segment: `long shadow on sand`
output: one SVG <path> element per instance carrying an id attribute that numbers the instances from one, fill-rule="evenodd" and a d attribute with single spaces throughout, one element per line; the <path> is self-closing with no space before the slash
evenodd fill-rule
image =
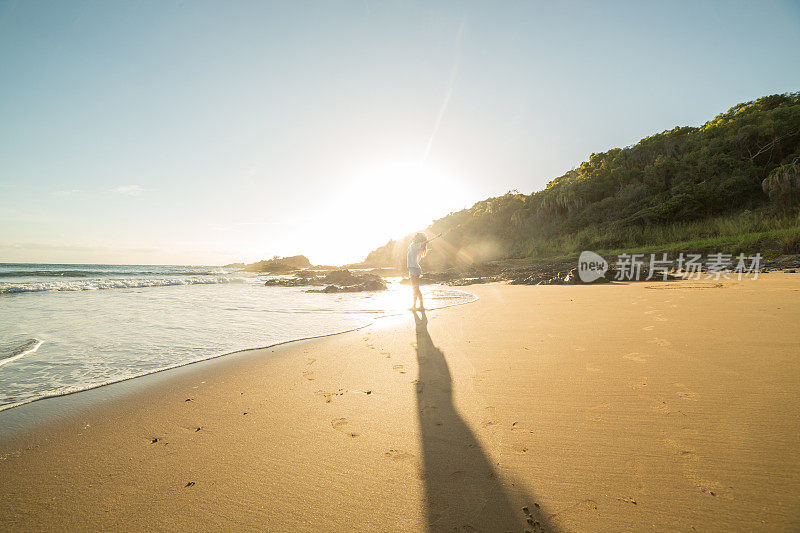
<path id="1" fill-rule="evenodd" d="M 415 311 L 417 350 L 419 377 L 417 388 L 417 406 L 421 429 L 427 519 L 428 529 L 432 531 L 452 530 L 493 531 L 552 531 L 529 501 L 517 503 L 505 489 L 499 477 L 475 436 L 457 411 L 453 403 L 451 374 L 443 352 L 435 346 L 427 330 L 427 317 L 423 311 L 419 316 Z M 524 513 L 522 505 L 530 505 Z"/>

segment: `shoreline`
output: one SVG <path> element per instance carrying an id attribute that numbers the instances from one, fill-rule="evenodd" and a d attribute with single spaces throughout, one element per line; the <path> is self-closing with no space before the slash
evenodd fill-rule
<path id="1" fill-rule="evenodd" d="M 142 378 L 135 389 L 110 397 L 11 437 L 0 437 L 0 518 L 3 529 L 74 528 L 142 530 L 152 528 L 312 530 L 448 530 L 454 528 L 567 531 L 664 529 L 681 530 L 791 529 L 800 523 L 800 420 L 800 362 L 796 357 L 800 277 L 775 273 L 755 281 L 650 283 L 580 286 L 513 286 L 493 284 L 470 287 L 481 300 L 420 316 L 378 321 L 357 331 L 219 358 Z M 72 404 L 103 389 L 97 389 L 53 403 Z"/>
<path id="2" fill-rule="evenodd" d="M 193 361 L 189 361 L 158 369 L 142 374 L 91 386 L 83 389 L 39 397 L 32 400 L 0 406 L 0 422 L 6 422 L 5 413 L 46 400 L 53 400 L 123 384 L 171 371 L 176 371 L 189 366 L 205 363 L 229 356 L 235 356 L 258 350 L 269 350 L 292 343 L 324 338 L 360 330 L 375 324 L 379 320 L 403 315 L 406 311 L 373 316 L 368 322 L 355 327 L 329 333 L 285 340 L 269 345 L 247 348 L 219 354 Z M 13 417 L 17 420 L 11 424 L 0 424 L 0 438 L 13 435 L 14 432 L 24 430 L 24 419 L 35 419 L 44 415 L 48 409 L 44 407 L 39 412 Z M 449 291 L 461 293 L 473 297 L 469 301 L 447 304 L 432 308 L 431 311 L 445 308 L 473 303 L 479 299 L 477 296 L 467 291 L 446 287 Z M 55 411 L 64 412 L 63 408 L 54 408 Z M 131 383 L 130 389 L 135 392 L 134 387 Z M 37 349 L 42 343 L 38 340 Z M 114 392 L 108 395 L 114 397 Z M 99 397 L 97 401 L 103 401 Z"/>

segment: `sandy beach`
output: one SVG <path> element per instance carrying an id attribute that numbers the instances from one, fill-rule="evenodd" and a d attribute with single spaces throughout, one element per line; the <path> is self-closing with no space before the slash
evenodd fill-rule
<path id="1" fill-rule="evenodd" d="M 349 333 L 238 354 L 90 392 L 38 402 L 0 414 L 0 422 L 28 418 L 27 428 L 5 433 L 0 440 L 0 530 L 61 529 L 217 529 L 299 531 L 540 531 L 759 531 L 797 531 L 800 522 L 800 274 L 769 273 L 754 281 L 693 281 L 576 286 L 512 286 L 497 284 L 469 287 L 479 301 L 415 316 L 409 312 Z"/>

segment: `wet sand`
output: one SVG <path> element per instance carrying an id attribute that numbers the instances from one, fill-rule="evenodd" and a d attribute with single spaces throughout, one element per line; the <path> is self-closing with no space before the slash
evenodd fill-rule
<path id="1" fill-rule="evenodd" d="M 0 424 L 27 416 L 29 428 L 0 436 L 0 529 L 209 529 L 322 531 L 473 530 L 477 531 L 800 530 L 800 274 L 769 273 L 754 281 L 692 281 L 581 286 L 512 286 L 496 284 L 470 287 L 480 301 L 421 315 L 384 319 L 360 331 L 231 356 L 94 392 L 54 399 L 0 413 Z"/>

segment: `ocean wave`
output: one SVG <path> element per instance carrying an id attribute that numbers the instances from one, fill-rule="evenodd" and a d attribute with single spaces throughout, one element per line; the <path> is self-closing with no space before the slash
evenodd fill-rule
<path id="1" fill-rule="evenodd" d="M 0 278 L 29 277 L 48 277 L 71 278 L 100 277 L 139 276 L 168 275 L 191 276 L 212 276 L 227 275 L 231 273 L 223 269 L 217 269 L 213 270 L 193 270 L 166 272 L 157 270 L 125 271 L 73 270 L 24 270 L 0 271 Z"/>
<path id="2" fill-rule="evenodd" d="M 25 355 L 35 352 L 41 346 L 42 342 L 37 339 L 29 339 L 17 345 L 13 345 L 10 347 L 4 347 L 0 348 L 0 366 L 1 366 L 21 358 Z"/>
<path id="3" fill-rule="evenodd" d="M 245 279 L 220 276 L 204 276 L 200 277 L 164 278 L 106 278 L 85 280 L 57 281 L 36 281 L 20 283 L 0 282 L 0 294 L 15 294 L 33 292 L 45 292 L 49 291 L 62 292 L 87 291 L 123 288 L 135 288 L 207 284 L 215 284 L 244 282 Z"/>
<path id="4" fill-rule="evenodd" d="M 0 271 L 0 278 L 7 277 L 86 277 L 99 275 L 96 271 L 79 270 L 62 270 L 58 271 L 50 270 L 20 270 L 16 271 Z"/>
<path id="5" fill-rule="evenodd" d="M 181 271 L 171 273 L 177 275 L 224 275 L 230 274 L 230 272 L 222 269 L 211 271 Z"/>

